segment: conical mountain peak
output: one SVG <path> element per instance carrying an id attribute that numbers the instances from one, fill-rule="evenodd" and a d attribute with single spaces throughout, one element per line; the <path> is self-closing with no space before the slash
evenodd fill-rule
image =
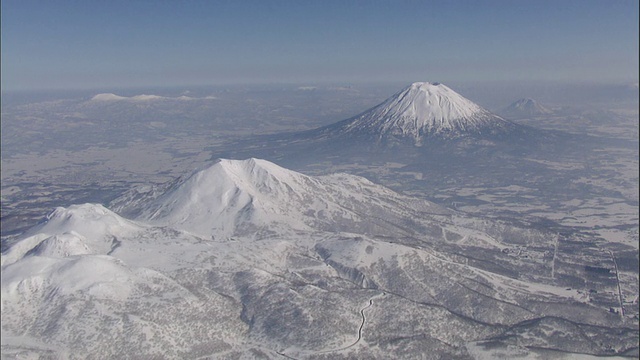
<path id="1" fill-rule="evenodd" d="M 330 131 L 344 133 L 351 135 L 373 135 L 380 140 L 408 138 L 417 145 L 421 144 L 425 137 L 436 136 L 452 138 L 475 134 L 484 134 L 500 132 L 504 132 L 516 125 L 490 112 L 454 91 L 442 83 L 434 82 L 415 82 L 376 106 L 355 117 L 328 127 Z"/>
<path id="2" fill-rule="evenodd" d="M 209 167 L 209 172 L 217 172 L 221 171 L 228 175 L 232 179 L 240 181 L 249 180 L 254 183 L 263 183 L 266 177 L 273 178 L 283 178 L 283 180 L 302 175 L 281 167 L 275 164 L 265 160 L 254 158 L 250 158 L 245 160 L 240 160 L 218 159 L 214 165 Z"/>
<path id="3" fill-rule="evenodd" d="M 530 98 L 523 98 L 514 102 L 507 107 L 503 109 L 500 113 L 507 117 L 520 118 L 520 117 L 537 116 L 552 114 L 553 112 L 542 105 L 535 100 Z"/>
<path id="4" fill-rule="evenodd" d="M 470 101 L 441 83 L 417 82 L 412 84 L 383 103 L 381 107 L 381 113 L 390 119 L 397 118 L 411 118 L 417 120 L 418 125 L 424 125 L 436 127 L 439 121 L 443 127 L 449 126 L 453 127 L 452 120 L 466 118 L 483 111 L 481 107 Z"/>

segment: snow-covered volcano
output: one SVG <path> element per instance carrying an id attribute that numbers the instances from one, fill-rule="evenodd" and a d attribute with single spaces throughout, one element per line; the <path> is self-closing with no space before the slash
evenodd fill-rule
<path id="1" fill-rule="evenodd" d="M 446 213 L 444 209 L 432 203 L 408 198 L 360 177 L 345 174 L 311 177 L 281 167 L 265 160 L 251 158 L 246 160 L 232 160 L 220 159 L 211 165 L 197 171 L 137 211 L 139 220 L 156 224 L 166 225 L 204 237 L 226 237 L 245 234 L 262 234 L 279 229 L 338 231 L 354 231 L 380 233 L 409 234 L 413 231 L 393 224 L 418 209 L 431 213 Z"/>
<path id="2" fill-rule="evenodd" d="M 416 145 L 420 145 L 425 137 L 434 136 L 453 138 L 469 135 L 487 135 L 505 133 L 518 125 L 505 120 L 467 99 L 441 83 L 416 82 L 397 93 L 382 103 L 353 118 L 323 128 L 322 132 L 345 134 L 352 136 L 367 135 L 373 135 L 380 140 L 393 138 L 400 139 L 405 138 L 412 139 Z"/>

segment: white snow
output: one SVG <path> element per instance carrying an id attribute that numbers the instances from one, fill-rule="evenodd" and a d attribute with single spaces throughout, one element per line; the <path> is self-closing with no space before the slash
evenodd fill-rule
<path id="1" fill-rule="evenodd" d="M 80 255 L 92 254 L 93 252 L 87 244 L 87 238 L 73 231 L 63 233 L 51 236 L 45 239 L 28 252 L 35 256 L 44 256 L 58 258 Z"/>
<path id="2" fill-rule="evenodd" d="M 48 287 L 56 288 L 61 294 L 70 294 L 87 291 L 93 295 L 101 298 L 106 297 L 126 298 L 129 291 L 132 276 L 131 272 L 122 261 L 109 256 L 99 255 L 88 255 L 86 256 L 76 256 L 63 259 L 56 259 L 38 256 L 28 257 L 19 262 L 3 268 L 2 275 L 2 296 L 4 301 L 5 296 L 31 297 L 32 293 L 44 291 Z"/>

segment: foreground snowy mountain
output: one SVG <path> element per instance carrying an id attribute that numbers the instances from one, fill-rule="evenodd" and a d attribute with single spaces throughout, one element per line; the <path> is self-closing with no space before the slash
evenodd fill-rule
<path id="1" fill-rule="evenodd" d="M 370 233 L 411 235 L 415 233 L 413 229 L 403 226 L 408 212 L 417 210 L 437 214 L 447 214 L 446 210 L 428 202 L 408 199 L 359 177 L 341 174 L 318 177 L 311 177 L 287 170 L 265 160 L 251 159 L 244 161 L 219 160 L 213 165 L 196 173 L 158 198 L 145 205 L 138 219 L 154 224 L 169 226 L 192 233 L 204 238 L 246 235 L 257 236 L 285 231 L 348 231 L 366 234 Z"/>
<path id="2" fill-rule="evenodd" d="M 131 221 L 100 205 L 88 204 L 56 209 L 2 255 L 2 358 L 33 356 L 73 358 L 327 358 L 479 358 L 493 354 L 550 356 L 565 353 L 637 355 L 638 324 L 591 303 L 590 285 L 566 286 L 575 279 L 567 276 L 564 256 L 558 249 L 559 234 L 462 216 L 429 202 L 405 196 L 355 176 L 339 174 L 312 178 L 257 158 L 242 161 L 220 160 L 180 180 L 158 193 L 132 191 L 117 202 L 120 213 L 137 215 Z M 579 275 L 592 282 L 594 276 L 583 271 Z M 591 265 L 605 261 L 596 254 Z"/>

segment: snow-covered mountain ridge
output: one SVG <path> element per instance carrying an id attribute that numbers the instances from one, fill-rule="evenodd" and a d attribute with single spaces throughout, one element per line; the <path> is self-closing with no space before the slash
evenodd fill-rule
<path id="1" fill-rule="evenodd" d="M 412 212 L 417 209 L 434 214 L 446 214 L 447 210 L 428 202 L 402 196 L 360 177 L 344 174 L 335 174 L 327 176 L 311 177 L 285 169 L 267 161 L 253 158 L 246 160 L 218 160 L 211 165 L 195 172 L 182 182 L 174 185 L 169 191 L 147 204 L 137 219 L 154 224 L 160 224 L 187 231 L 205 238 L 216 236 L 228 237 L 240 234 L 255 234 L 264 231 L 273 232 L 275 227 L 307 231 L 320 230 L 394 233 L 412 233 L 397 227 L 387 229 L 371 221 L 371 217 L 384 217 L 389 225 L 407 215 L 401 211 L 408 208 L 405 204 L 410 204 Z"/>
<path id="2" fill-rule="evenodd" d="M 15 262 L 27 254 L 36 254 L 44 256 L 63 257 L 84 254 L 108 254 L 116 244 L 114 240 L 120 237 L 130 236 L 143 230 L 145 226 L 126 219 L 99 204 L 82 204 L 80 205 L 72 205 L 67 208 L 59 207 L 52 211 L 41 224 L 35 226 L 23 235 L 23 240 L 17 243 L 1 255 L 2 266 Z"/>
<path id="3" fill-rule="evenodd" d="M 435 354 L 434 358 L 474 358 L 468 345 L 488 341 L 521 354 L 530 348 L 557 349 L 567 352 L 586 348 L 594 354 L 632 349 L 638 332 L 627 328 L 616 329 L 614 339 L 606 338 L 612 324 L 619 325 L 619 316 L 589 304 L 586 292 L 568 287 L 553 277 L 554 234 L 465 216 L 442 208 L 434 204 L 399 194 L 357 176 L 338 174 L 312 177 L 291 171 L 264 160 L 219 160 L 174 183 L 160 195 L 130 202 L 140 214 L 131 221 L 96 203 L 57 208 L 2 255 L 2 353 L 3 357 L 98 358 L 372 358 L 416 358 L 423 354 Z M 585 332 L 597 336 L 602 346 L 582 336 Z M 562 329 L 566 335 L 557 341 L 555 329 Z M 514 249 L 528 254 L 514 259 Z M 554 319 L 540 324 L 531 320 Z"/>

